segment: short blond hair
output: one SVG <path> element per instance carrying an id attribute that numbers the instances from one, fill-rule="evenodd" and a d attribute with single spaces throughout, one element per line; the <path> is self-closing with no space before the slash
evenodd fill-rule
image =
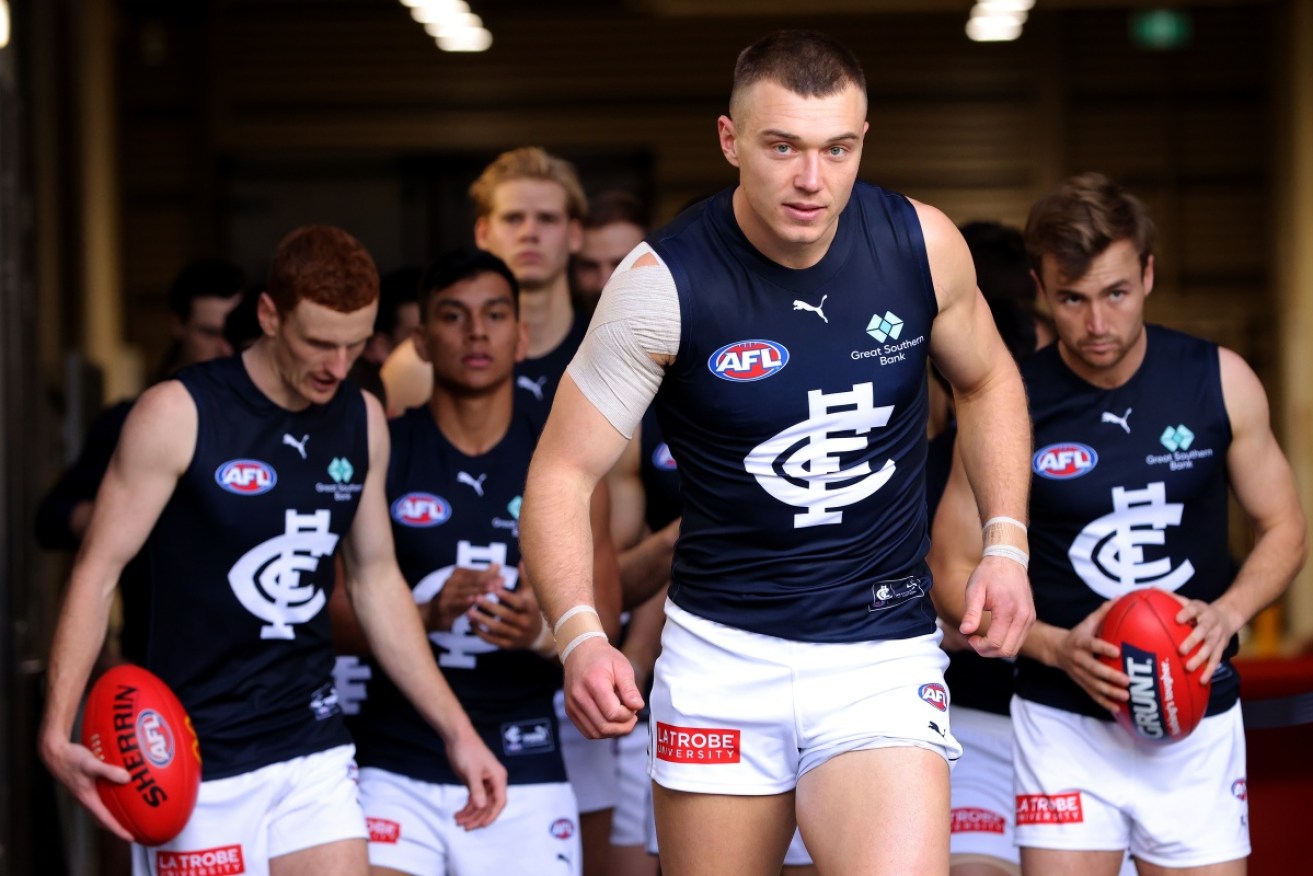
<path id="1" fill-rule="evenodd" d="M 555 182 L 565 190 L 568 218 L 581 221 L 587 212 L 587 201 L 573 164 L 563 159 L 552 155 L 540 147 L 528 146 L 504 152 L 485 168 L 469 189 L 469 195 L 475 206 L 477 218 L 486 218 L 492 214 L 495 189 L 503 183 L 520 179 L 534 179 Z"/>

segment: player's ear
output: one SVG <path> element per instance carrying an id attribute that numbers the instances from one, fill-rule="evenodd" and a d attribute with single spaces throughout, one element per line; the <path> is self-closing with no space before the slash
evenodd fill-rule
<path id="1" fill-rule="evenodd" d="M 515 362 L 519 363 L 525 360 L 527 357 L 529 346 L 529 337 L 527 325 L 521 320 L 518 324 L 518 334 L 515 352 Z"/>
<path id="2" fill-rule="evenodd" d="M 474 238 L 475 246 L 482 250 L 487 250 L 488 226 L 488 221 L 486 216 L 481 216 L 476 219 L 474 230 Z"/>
<path id="3" fill-rule="evenodd" d="M 257 304 L 257 318 L 262 332 L 265 336 L 272 337 L 277 334 L 281 319 L 276 306 L 267 292 L 261 292 Z"/>
<path id="4" fill-rule="evenodd" d="M 1142 282 L 1146 297 L 1151 293 L 1154 283 L 1154 258 L 1151 253 L 1147 259 L 1142 274 Z"/>
<path id="5" fill-rule="evenodd" d="M 568 223 L 567 232 L 567 239 L 570 253 L 574 255 L 579 253 L 582 247 L 583 234 L 581 221 L 577 219 L 570 219 Z"/>
<path id="6" fill-rule="evenodd" d="M 723 115 L 718 118 L 717 124 L 719 144 L 726 159 L 733 167 L 739 167 L 740 163 L 737 153 L 737 135 L 735 125 L 732 119 L 728 115 Z"/>
<path id="7" fill-rule="evenodd" d="M 432 364 L 427 345 L 423 319 L 413 330 L 411 338 L 417 358 L 421 361 L 427 364 Z"/>

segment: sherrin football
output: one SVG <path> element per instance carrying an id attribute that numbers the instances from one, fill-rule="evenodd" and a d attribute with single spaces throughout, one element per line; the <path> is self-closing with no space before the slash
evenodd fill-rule
<path id="1" fill-rule="evenodd" d="M 160 678 L 139 666 L 121 665 L 109 670 L 92 685 L 84 708 L 81 742 L 101 761 L 127 769 L 131 779 L 124 785 L 98 778 L 96 785 L 101 800 L 122 826 L 142 845 L 159 845 L 176 837 L 187 823 L 195 806 L 201 777 L 201 760 L 198 741 L 190 720 L 179 700 Z"/>
<path id="2" fill-rule="evenodd" d="M 1175 597 L 1162 590 L 1146 587 L 1118 597 L 1104 618 L 1097 636 L 1120 648 L 1120 657 L 1116 659 L 1101 657 L 1104 662 L 1130 676 L 1130 700 L 1115 715 L 1119 723 L 1139 738 L 1162 742 L 1184 738 L 1192 732 L 1204 716 L 1209 700 L 1210 684 L 1200 684 L 1203 666 L 1192 672 L 1185 671 L 1186 658 L 1179 653 L 1179 646 L 1192 632 L 1194 626 L 1174 620 L 1183 606 Z"/>

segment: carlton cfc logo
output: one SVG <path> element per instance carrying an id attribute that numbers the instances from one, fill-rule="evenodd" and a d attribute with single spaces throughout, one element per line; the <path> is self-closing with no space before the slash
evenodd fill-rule
<path id="1" fill-rule="evenodd" d="M 708 359 L 708 367 L 717 377 L 734 382 L 749 382 L 768 378 L 784 368 L 789 360 L 789 352 L 783 345 L 767 340 L 756 339 L 739 341 L 720 348 Z"/>
<path id="2" fill-rule="evenodd" d="M 224 463 L 215 471 L 215 479 L 219 486 L 231 493 L 250 496 L 263 494 L 273 489 L 277 482 L 276 471 L 268 464 L 258 460 L 248 459 L 236 459 Z"/>
<path id="3" fill-rule="evenodd" d="M 452 515 L 451 505 L 444 499 L 431 493 L 413 492 L 404 495 L 396 500 L 391 507 L 391 515 L 393 520 L 402 525 L 410 527 L 423 528 L 436 526 L 446 522 Z"/>
<path id="4" fill-rule="evenodd" d="M 1049 445 L 1038 450 L 1033 457 L 1033 471 L 1038 475 L 1047 479 L 1062 480 L 1080 477 L 1092 471 L 1097 464 L 1098 456 L 1094 449 L 1086 445 L 1078 443 L 1060 443 Z"/>

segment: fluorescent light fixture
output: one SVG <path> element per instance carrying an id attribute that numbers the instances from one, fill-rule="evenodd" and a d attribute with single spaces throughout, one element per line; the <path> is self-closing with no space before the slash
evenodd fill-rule
<path id="1" fill-rule="evenodd" d="M 978 0 L 973 9 L 973 15 L 978 11 L 985 14 L 1000 13 L 1027 13 L 1034 7 L 1034 0 Z"/>
<path id="2" fill-rule="evenodd" d="M 439 38 L 451 33 L 468 30 L 483 30 L 483 22 L 479 15 L 468 13 L 449 15 L 439 22 L 424 24 L 424 30 L 432 37 Z"/>
<path id="3" fill-rule="evenodd" d="M 470 13 L 469 5 L 463 0 L 450 0 L 450 2 L 440 3 L 431 3 L 427 5 L 416 6 L 411 9 L 412 19 L 421 24 L 439 23 L 455 15 L 465 15 Z"/>
<path id="4" fill-rule="evenodd" d="M 444 33 L 436 38 L 436 43 L 442 50 L 450 52 L 481 52 L 486 50 L 492 45 L 492 34 L 484 27 L 455 29 Z"/>
<path id="5" fill-rule="evenodd" d="M 9 44 L 11 36 L 11 22 L 10 9 L 7 0 L 0 0 L 0 49 L 6 48 Z"/>
<path id="6" fill-rule="evenodd" d="M 967 35 L 971 40 L 980 42 L 993 41 L 1011 41 L 1016 39 L 1020 36 L 1022 29 L 1022 21 L 1013 16 L 989 16 L 973 14 L 972 18 L 967 22 L 965 30 Z"/>
<path id="7" fill-rule="evenodd" d="M 463 12 L 468 10 L 468 4 L 463 0 L 401 0 L 402 5 L 412 9 L 423 8 L 438 10 L 459 11 Z"/>

